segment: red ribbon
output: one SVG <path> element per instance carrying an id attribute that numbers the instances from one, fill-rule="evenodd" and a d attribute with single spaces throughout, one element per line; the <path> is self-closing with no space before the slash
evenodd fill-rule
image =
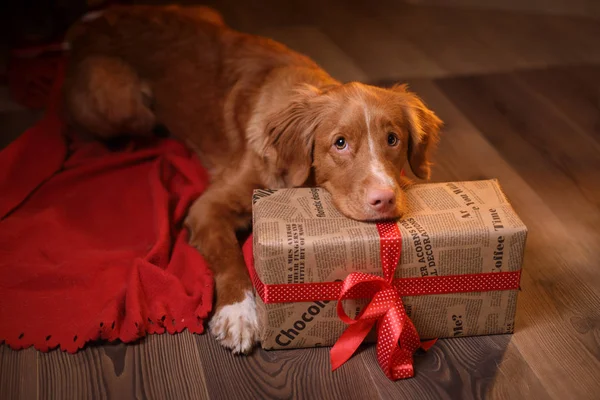
<path id="1" fill-rule="evenodd" d="M 406 314 L 402 300 L 398 292 L 392 285 L 392 280 L 400 258 L 402 245 L 401 236 L 398 226 L 394 223 L 389 222 L 376 224 L 380 237 L 381 259 L 384 278 L 378 276 L 364 273 L 352 273 L 344 280 L 337 306 L 338 315 L 342 321 L 350 325 L 340 337 L 330 351 L 332 370 L 337 369 L 350 358 L 364 340 L 374 324 L 378 322 L 377 358 L 380 365 L 387 377 L 394 380 L 411 377 L 414 375 L 412 358 L 414 353 L 420 346 L 420 340 L 417 332 L 411 320 Z M 372 300 L 360 313 L 356 319 L 349 318 L 343 308 L 342 301 L 347 298 L 352 289 L 361 286 L 363 293 L 368 293 Z"/>
<path id="2" fill-rule="evenodd" d="M 515 290 L 519 288 L 520 276 L 520 271 L 484 273 L 473 274 L 404 278 L 394 279 L 391 284 L 401 296 L 412 296 L 444 294 L 494 291 Z M 302 283 L 292 284 L 264 284 L 258 277 L 251 260 L 247 260 L 247 266 L 257 292 L 265 304 L 338 300 L 343 286 L 343 281 Z M 361 286 L 355 287 L 346 298 L 350 299 L 367 298 Z"/>

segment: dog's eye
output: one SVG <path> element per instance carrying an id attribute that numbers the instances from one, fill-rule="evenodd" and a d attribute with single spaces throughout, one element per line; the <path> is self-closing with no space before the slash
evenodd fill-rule
<path id="1" fill-rule="evenodd" d="M 389 146 L 395 146 L 398 144 L 399 140 L 395 133 L 389 133 L 388 136 L 387 141 Z"/>
<path id="2" fill-rule="evenodd" d="M 340 137 L 338 138 L 337 138 L 334 144 L 337 149 L 342 150 L 346 148 L 347 146 L 346 140 L 344 137 Z"/>

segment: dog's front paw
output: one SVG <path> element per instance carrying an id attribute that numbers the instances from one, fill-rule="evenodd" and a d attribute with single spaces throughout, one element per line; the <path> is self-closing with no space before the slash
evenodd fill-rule
<path id="1" fill-rule="evenodd" d="M 246 354 L 250 352 L 258 339 L 259 330 L 256 306 L 253 293 L 248 291 L 244 300 L 233 304 L 223 306 L 216 310 L 209 324 L 209 328 L 212 335 L 224 346 L 232 350 L 234 354 L 242 353 Z"/>

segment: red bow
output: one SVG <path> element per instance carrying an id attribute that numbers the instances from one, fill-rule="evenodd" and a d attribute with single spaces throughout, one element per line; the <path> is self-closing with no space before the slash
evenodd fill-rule
<path id="1" fill-rule="evenodd" d="M 401 297 L 391 283 L 400 258 L 402 244 L 400 230 L 395 223 L 388 222 L 376 224 L 380 237 L 381 260 L 384 277 L 363 273 L 351 273 L 344 281 L 337 305 L 337 312 L 341 320 L 350 325 L 334 345 L 330 352 L 332 370 L 337 369 L 350 358 L 364 340 L 374 324 L 378 321 L 377 338 L 377 358 L 380 365 L 387 377 L 393 380 L 414 376 L 413 365 L 413 354 L 421 345 L 418 334 L 412 322 L 405 311 Z M 364 297 L 373 298 L 354 320 L 345 313 L 342 304 L 342 300 L 355 296 L 358 291 Z M 422 347 L 428 347 L 434 343 L 429 342 Z"/>

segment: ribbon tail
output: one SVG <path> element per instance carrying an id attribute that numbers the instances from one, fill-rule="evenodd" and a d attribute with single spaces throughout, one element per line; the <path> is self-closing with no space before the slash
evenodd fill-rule
<path id="1" fill-rule="evenodd" d="M 355 352 L 366 337 L 376 321 L 377 320 L 361 320 L 349 326 L 340 337 L 330 351 L 330 356 L 332 371 L 334 371 L 346 362 Z"/>
<path id="2" fill-rule="evenodd" d="M 428 351 L 430 348 L 434 346 L 438 339 L 436 339 L 438 338 L 430 340 L 422 341 L 420 346 L 424 351 Z"/>
<path id="3" fill-rule="evenodd" d="M 388 378 L 392 380 L 406 379 L 414 376 L 413 357 L 412 352 L 408 351 L 404 349 L 396 348 L 393 353 L 391 359 L 389 370 L 385 371 Z"/>
<path id="4" fill-rule="evenodd" d="M 414 345 L 409 345 L 405 348 L 395 348 L 392 355 L 391 360 L 389 373 L 385 373 L 390 379 L 395 380 L 414 377 L 413 354 L 416 349 Z M 422 341 L 417 345 L 425 351 L 427 351 L 437 343 L 437 338 L 432 340 Z M 408 328 L 412 330 L 412 327 Z"/>

